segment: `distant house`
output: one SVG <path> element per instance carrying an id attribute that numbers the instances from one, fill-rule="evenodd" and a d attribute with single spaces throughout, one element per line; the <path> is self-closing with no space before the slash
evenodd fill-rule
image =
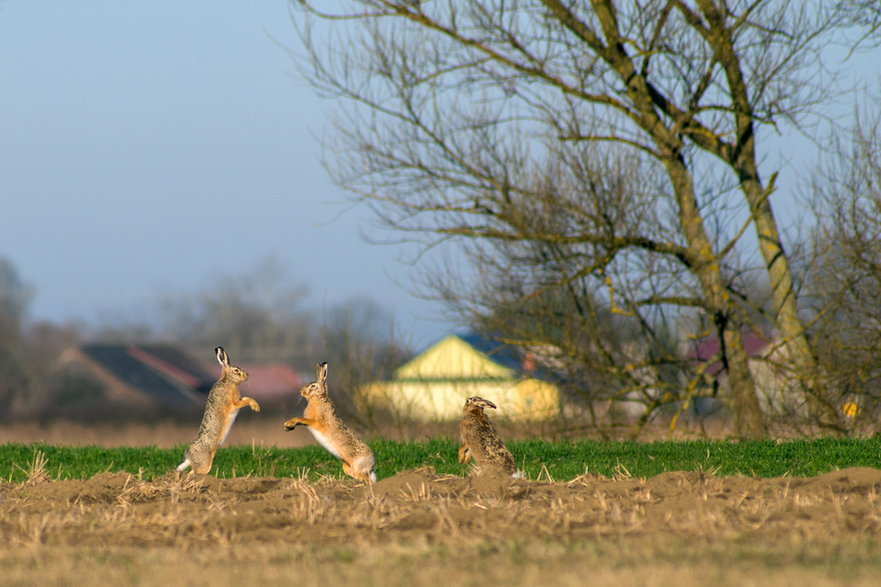
<path id="1" fill-rule="evenodd" d="M 756 389 L 762 409 L 767 413 L 784 410 L 793 411 L 801 401 L 797 395 L 791 392 L 792 375 L 786 367 L 789 363 L 785 348 L 779 338 L 774 336 L 767 336 L 751 331 L 746 331 L 741 335 L 744 349 L 749 359 L 749 368 L 756 385 Z M 718 336 L 714 335 L 696 341 L 687 352 L 688 358 L 699 363 L 711 362 L 707 367 L 705 373 L 723 388 L 728 388 L 727 375 L 722 361 L 718 358 L 720 351 L 720 342 Z"/>
<path id="2" fill-rule="evenodd" d="M 299 403 L 300 399 L 298 392 L 303 383 L 302 377 L 286 364 L 276 363 L 267 364 L 240 364 L 249 374 L 249 378 L 242 386 L 242 393 L 254 398 L 262 405 Z"/>
<path id="3" fill-rule="evenodd" d="M 547 420 L 559 417 L 561 410 L 561 393 L 556 385 L 540 374 L 531 355 L 474 334 L 457 334 L 447 336 L 397 369 L 391 380 L 371 383 L 361 389 L 361 398 L 369 406 L 391 409 L 402 417 L 420 421 L 451 420 L 461 417 L 464 401 L 468 396 L 479 395 L 498 405 L 498 416 L 526 420 Z"/>
<path id="4" fill-rule="evenodd" d="M 715 358 L 714 362 L 709 365 L 706 370 L 707 374 L 715 377 L 720 376 L 724 377 L 723 371 L 724 367 L 722 362 L 718 357 L 721 348 L 719 336 L 715 334 L 695 341 L 689 348 L 687 355 L 692 361 L 705 362 Z M 750 359 L 763 358 L 770 346 L 770 339 L 752 331 L 745 331 L 742 335 L 744 350 Z"/>
<path id="5" fill-rule="evenodd" d="M 127 405 L 134 408 L 167 410 L 201 408 L 212 385 L 220 377 L 220 366 L 214 361 L 200 361 L 176 346 L 165 344 L 135 344 L 95 343 L 69 349 L 62 355 L 60 369 L 76 370 L 89 376 L 101 383 L 103 399 L 115 405 Z M 242 386 L 242 391 L 260 402 L 274 402 L 294 393 L 301 384 L 301 378 L 288 366 L 279 364 L 261 365 L 240 364 L 251 376 Z"/>

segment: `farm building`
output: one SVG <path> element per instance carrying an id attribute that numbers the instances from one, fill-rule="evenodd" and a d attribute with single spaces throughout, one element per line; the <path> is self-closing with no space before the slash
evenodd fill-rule
<path id="1" fill-rule="evenodd" d="M 772 334 L 766 335 L 751 331 L 744 331 L 742 338 L 745 351 L 749 357 L 749 368 L 756 384 L 756 389 L 761 407 L 766 414 L 783 413 L 792 413 L 805 408 L 800 394 L 794 391 L 791 373 L 786 368 L 789 360 L 782 340 Z M 686 350 L 686 356 L 693 361 L 700 363 L 711 361 L 706 370 L 706 374 L 717 381 L 720 387 L 727 390 L 727 375 L 719 358 L 720 344 L 718 336 L 713 335 L 693 342 L 691 347 Z"/>
<path id="2" fill-rule="evenodd" d="M 494 402 L 498 407 L 498 416 L 517 420 L 550 420 L 560 416 L 562 399 L 560 389 L 537 369 L 531 355 L 474 334 L 454 334 L 444 338 L 398 368 L 390 381 L 374 382 L 361 388 L 360 399 L 369 407 L 390 409 L 403 418 L 421 421 L 454 420 L 461 417 L 464 401 L 469 396 L 478 395 Z"/>
<path id="3" fill-rule="evenodd" d="M 70 348 L 62 355 L 58 371 L 78 376 L 79 397 L 70 394 L 65 398 L 72 403 L 86 403 L 98 408 L 128 407 L 141 411 L 202 409 L 207 393 L 220 375 L 220 366 L 213 360 L 198 361 L 177 346 L 165 344 L 134 344 L 96 343 Z M 242 386 L 242 391 L 260 402 L 278 402 L 293 397 L 302 380 L 289 366 L 279 364 L 253 365 L 239 363 L 251 376 Z"/>

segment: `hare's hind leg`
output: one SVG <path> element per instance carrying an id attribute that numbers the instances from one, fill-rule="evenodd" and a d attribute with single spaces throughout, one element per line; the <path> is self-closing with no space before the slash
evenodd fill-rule
<path id="1" fill-rule="evenodd" d="M 203 475 L 209 473 L 211 469 L 215 455 L 216 448 L 203 446 L 195 446 L 190 449 L 186 455 L 186 459 L 189 463 L 193 473 Z"/>
<path id="2" fill-rule="evenodd" d="M 361 472 L 355 475 L 354 474 L 354 478 L 367 484 L 371 484 L 376 482 L 376 474 L 372 472 Z"/>
<path id="3" fill-rule="evenodd" d="M 358 480 L 368 483 L 372 483 L 376 482 L 376 476 L 374 470 L 375 464 L 375 460 L 372 455 L 366 455 L 354 459 L 351 465 L 343 460 L 343 471 L 348 475 Z"/>
<path id="4" fill-rule="evenodd" d="M 213 460 L 213 455 L 207 459 L 207 461 L 196 464 L 193 465 L 193 471 L 198 474 L 203 475 L 208 474 L 212 468 Z"/>
<path id="5" fill-rule="evenodd" d="M 344 473 L 350 477 L 363 482 L 370 483 L 370 477 L 369 473 L 363 471 L 355 468 L 347 462 L 343 460 L 342 468 Z"/>
<path id="6" fill-rule="evenodd" d="M 188 459 L 187 459 L 179 465 L 176 469 L 177 472 L 182 472 L 189 468 L 194 473 L 203 475 L 209 473 L 212 467 L 212 463 L 213 459 L 209 460 L 207 462 L 192 462 Z"/>
<path id="7" fill-rule="evenodd" d="M 368 465 L 359 469 L 357 478 L 369 484 L 374 483 L 378 480 L 377 479 L 373 464 Z"/>

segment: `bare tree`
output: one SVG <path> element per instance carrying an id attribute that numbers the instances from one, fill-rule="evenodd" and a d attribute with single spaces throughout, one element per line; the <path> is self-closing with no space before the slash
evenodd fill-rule
<path id="1" fill-rule="evenodd" d="M 810 208 L 817 211 L 818 220 L 810 245 L 810 262 L 804 275 L 805 309 L 821 360 L 828 376 L 830 393 L 834 394 L 838 404 L 848 406 L 845 411 L 852 426 L 859 430 L 861 422 L 874 425 L 881 414 L 881 396 L 877 391 L 881 378 L 881 270 L 881 112 L 857 115 L 854 131 L 842 138 L 830 137 L 829 143 L 832 156 L 812 179 Z"/>
<path id="2" fill-rule="evenodd" d="M 556 372 L 569 397 L 585 408 L 593 428 L 623 423 L 612 414 L 638 416 L 637 424 L 646 424 L 657 408 L 684 400 L 682 380 L 690 366 L 683 360 L 674 336 L 688 300 L 694 299 L 695 283 L 681 279 L 683 271 L 664 257 L 616 250 L 602 242 L 571 242 L 564 238 L 549 237 L 527 240 L 501 239 L 466 243 L 466 253 L 477 270 L 467 281 L 443 270 L 429 277 L 430 287 L 466 316 L 468 321 L 497 340 L 520 347 L 545 367 L 544 373 Z M 623 153 L 611 157 L 608 148 L 587 142 L 574 152 L 559 152 L 555 158 L 556 166 L 534 189 L 534 197 L 517 201 L 516 211 L 525 230 L 550 235 L 586 234 L 601 226 L 611 240 L 663 238 L 675 242 L 676 227 L 667 214 L 657 212 L 669 208 L 670 198 L 653 169 L 640 158 Z"/>
<path id="3" fill-rule="evenodd" d="M 79 342 L 81 334 L 77 325 L 71 323 L 59 325 L 44 321 L 29 323 L 22 336 L 21 351 L 21 364 L 27 375 L 27 397 L 23 398 L 20 406 L 23 412 L 33 412 L 43 407 L 52 397 L 57 381 L 58 362 L 64 351 Z"/>
<path id="4" fill-rule="evenodd" d="M 22 332 L 28 306 L 33 296 L 33 290 L 21 278 L 18 271 L 12 263 L 4 258 L 0 258 L 0 331 L 4 332 L 0 344 L 9 345 L 16 345 Z"/>
<path id="5" fill-rule="evenodd" d="M 374 300 L 358 298 L 331 307 L 325 312 L 320 326 L 314 332 L 316 346 L 314 350 L 316 362 L 329 361 L 333 380 L 333 392 L 339 407 L 353 417 L 360 417 L 362 425 L 374 427 L 381 425 L 368 403 L 361 401 L 359 394 L 365 384 L 388 379 L 394 370 L 413 355 L 395 328 L 393 317 Z"/>
<path id="6" fill-rule="evenodd" d="M 221 344 L 235 349 L 240 361 L 267 362 L 272 361 L 289 362 L 305 372 L 314 361 L 311 356 L 316 344 L 308 338 L 313 323 L 305 306 L 307 288 L 289 284 L 284 268 L 274 258 L 268 258 L 242 274 L 221 276 L 201 291 L 189 294 L 169 294 L 160 303 L 161 324 L 158 336 L 178 341 L 198 352 Z"/>
<path id="7" fill-rule="evenodd" d="M 781 334 L 796 385 L 817 424 L 832 430 L 840 426 L 833 403 L 824 395 L 821 372 L 798 311 L 794 279 L 772 204 L 778 174 L 761 166 L 757 145 L 764 128 L 798 127 L 826 95 L 827 71 L 818 67 L 828 34 L 846 25 L 836 2 L 814 2 L 808 11 L 802 2 L 749 0 L 538 1 L 432 2 L 361 0 L 331 13 L 324 3 L 301 2 L 305 13 L 299 29 L 311 68 L 306 75 L 319 91 L 348 99 L 354 106 L 340 119 L 331 145 L 339 157 L 328 166 L 338 183 L 370 203 L 390 226 L 421 235 L 436 235 L 428 244 L 454 238 L 513 243 L 540 243 L 580 252 L 568 261 L 580 267 L 574 275 L 599 279 L 625 313 L 667 307 L 690 308 L 707 316 L 723 342 L 721 355 L 730 385 L 737 432 L 744 437 L 762 436 L 766 430 L 741 336 L 750 293 L 732 289 L 736 277 L 749 269 L 760 271 L 771 290 L 768 320 Z M 616 191 L 597 199 L 584 190 L 586 181 L 603 175 L 598 157 L 651 170 L 643 188 L 631 196 L 646 205 L 632 210 Z M 658 273 L 637 274 L 640 263 Z M 736 266 L 736 259 L 752 260 L 752 267 Z M 667 221 L 658 231 L 649 226 L 660 219 Z M 316 28 L 314 16 L 332 26 Z"/>
<path id="8" fill-rule="evenodd" d="M 157 334 L 180 342 L 192 349 L 194 354 L 220 344 L 234 348 L 242 362 L 286 362 L 305 375 L 311 373 L 316 362 L 328 361 L 331 365 L 335 392 L 342 408 L 353 413 L 359 387 L 370 381 L 383 379 L 408 356 L 409 352 L 395 328 L 392 316 L 377 302 L 367 299 L 354 299 L 318 310 L 309 307 L 306 287 L 290 285 L 283 267 L 271 258 L 256 265 L 253 270 L 242 275 L 219 277 L 216 283 L 195 294 L 168 296 L 161 305 L 162 326 Z"/>
<path id="9" fill-rule="evenodd" d="M 881 4 L 874 0 L 843 0 L 838 3 L 838 9 L 843 18 L 844 24 L 849 24 L 861 32 L 858 39 L 849 44 L 855 49 L 863 45 L 873 48 L 879 46 L 881 42 Z"/>
<path id="10" fill-rule="evenodd" d="M 32 289 L 23 281 L 14 265 L 5 258 L 0 258 L 0 334 L 0 399 L 8 406 L 28 395 L 30 385 L 26 369 L 22 362 L 22 339 L 27 309 L 33 294 Z"/>

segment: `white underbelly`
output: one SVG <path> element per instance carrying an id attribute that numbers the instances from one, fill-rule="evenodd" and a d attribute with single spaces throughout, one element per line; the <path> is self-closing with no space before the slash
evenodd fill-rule
<path id="1" fill-rule="evenodd" d="M 218 446 L 223 444 L 231 429 L 236 418 L 238 411 L 234 411 L 229 417 L 222 432 Z"/>
<path id="2" fill-rule="evenodd" d="M 308 427 L 308 429 L 319 444 L 332 454 L 338 459 L 342 460 L 342 458 L 338 451 L 328 437 L 319 431 L 312 427 Z"/>

